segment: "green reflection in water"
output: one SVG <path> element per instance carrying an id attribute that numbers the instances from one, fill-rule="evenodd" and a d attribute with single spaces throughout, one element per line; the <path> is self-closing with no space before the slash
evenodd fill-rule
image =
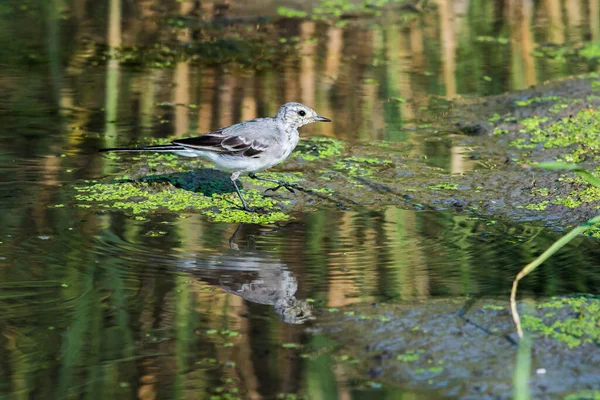
<path id="1" fill-rule="evenodd" d="M 353 306 L 386 300 L 401 304 L 415 300 L 451 296 L 459 301 L 464 295 L 506 296 L 511 278 L 519 267 L 556 238 L 536 228 L 490 224 L 485 220 L 447 213 L 425 213 L 390 208 L 380 212 L 319 212 L 302 217 L 303 224 L 291 224 L 275 230 L 243 225 L 232 249 L 228 239 L 238 227 L 212 224 L 199 219 L 184 219 L 167 226 L 168 234 L 159 238 L 146 235 L 147 230 L 164 224 L 162 216 L 139 222 L 114 214 L 99 217 L 91 213 L 81 214 L 88 222 L 87 235 L 51 236 L 48 240 L 35 237 L 19 239 L 20 246 L 11 246 L 13 238 L 4 244 L 0 307 L 5 310 L 0 318 L 3 341 L 1 348 L 4 394 L 43 387 L 47 393 L 95 398 L 107 396 L 131 396 L 140 391 L 178 398 L 194 393 L 218 393 L 215 388 L 241 394 L 257 391 L 268 397 L 281 393 L 305 393 L 311 398 L 331 398 L 348 386 L 344 375 L 333 374 L 331 353 L 335 346 L 324 334 L 315 336 L 303 334 L 303 329 L 319 322 L 321 316 L 345 312 Z M 567 293 L 575 289 L 589 291 L 600 279 L 589 266 L 595 264 L 592 242 L 580 239 L 569 247 L 561 260 L 524 284 L 524 292 L 546 294 Z M 283 292 L 300 300 L 311 298 L 311 308 L 316 320 L 301 325 L 283 324 L 274 309 Z M 302 347 L 297 351 L 283 348 L 283 343 L 297 343 Z M 220 235 L 221 241 L 205 241 L 205 235 Z M 41 264 L 22 264 L 27 258 L 41 259 Z M 20 271 L 32 276 L 25 282 Z M 308 360 L 298 356 L 306 352 Z M 56 209 L 66 215 L 68 210 Z"/>

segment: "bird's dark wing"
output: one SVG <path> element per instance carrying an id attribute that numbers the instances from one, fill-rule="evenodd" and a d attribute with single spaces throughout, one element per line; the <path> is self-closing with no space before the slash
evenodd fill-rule
<path id="1" fill-rule="evenodd" d="M 183 147 L 189 150 L 196 150 L 209 151 L 226 154 L 249 157 L 256 157 L 266 150 L 267 146 L 264 142 L 246 136 L 230 135 L 223 134 L 223 130 L 219 130 L 196 137 L 181 139 L 173 141 L 172 143 Z"/>

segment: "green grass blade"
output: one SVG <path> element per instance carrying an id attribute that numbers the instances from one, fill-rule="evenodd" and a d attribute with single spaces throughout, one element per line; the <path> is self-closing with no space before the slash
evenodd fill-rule
<path id="1" fill-rule="evenodd" d="M 550 170 L 565 170 L 572 171 L 584 179 L 589 183 L 595 186 L 600 188 L 600 178 L 597 177 L 590 172 L 576 164 L 572 164 L 556 162 L 548 162 L 544 163 L 540 163 L 534 166 L 538 168 Z"/>
<path id="2" fill-rule="evenodd" d="M 516 294 L 519 281 L 537 268 L 541 264 L 577 236 L 583 233 L 596 224 L 600 223 L 600 215 L 589 220 L 585 223 L 575 228 L 552 244 L 547 250 L 521 270 L 514 280 L 510 298 L 511 310 L 512 315 L 520 338 L 524 337 L 523 336 L 521 325 L 516 303 Z"/>

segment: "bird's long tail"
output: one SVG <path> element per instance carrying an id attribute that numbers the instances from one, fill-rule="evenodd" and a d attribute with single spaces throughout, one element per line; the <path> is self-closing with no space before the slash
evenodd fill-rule
<path id="1" fill-rule="evenodd" d="M 158 145 L 154 146 L 149 146 L 129 148 L 106 148 L 98 150 L 101 152 L 161 152 L 166 152 L 181 151 L 186 149 L 182 146 L 176 145 Z"/>

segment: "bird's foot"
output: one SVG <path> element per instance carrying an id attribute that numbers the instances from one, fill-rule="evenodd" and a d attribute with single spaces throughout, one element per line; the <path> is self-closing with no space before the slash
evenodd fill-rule
<path id="1" fill-rule="evenodd" d="M 265 215 L 270 214 L 268 213 L 274 212 L 272 211 L 274 210 L 263 207 L 253 207 L 243 208 L 244 207 L 240 208 L 240 209 L 250 213 Z"/>
<path id="2" fill-rule="evenodd" d="M 243 204 L 243 205 L 240 209 L 247 212 L 252 213 L 256 211 L 256 209 L 252 207 L 250 207 L 246 204 Z"/>
<path id="3" fill-rule="evenodd" d="M 275 192 L 281 188 L 284 188 L 290 192 L 290 193 L 295 194 L 295 190 L 293 189 L 300 190 L 302 189 L 297 185 L 283 182 L 278 182 L 278 185 L 275 187 L 269 188 L 264 191 L 264 193 L 271 191 Z"/>
<path id="4" fill-rule="evenodd" d="M 307 190 L 294 183 L 290 183 L 272 179 L 266 178 L 262 178 L 257 176 L 253 173 L 249 173 L 249 177 L 253 179 L 270 182 L 278 185 L 274 187 L 266 189 L 264 193 L 271 191 L 275 192 L 281 188 L 285 188 L 287 190 L 291 193 L 295 194 L 295 190 L 306 192 Z"/>

